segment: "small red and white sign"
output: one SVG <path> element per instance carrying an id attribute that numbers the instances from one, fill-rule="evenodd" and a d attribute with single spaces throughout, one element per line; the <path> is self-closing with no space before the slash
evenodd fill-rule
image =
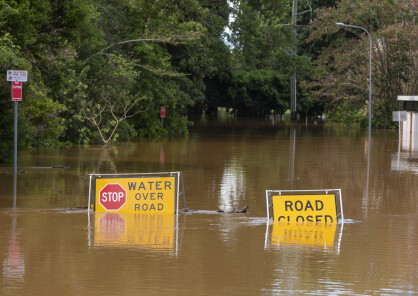
<path id="1" fill-rule="evenodd" d="M 8 70 L 7 73 L 7 81 L 18 81 L 27 82 L 27 71 L 23 70 Z"/>
<path id="2" fill-rule="evenodd" d="M 127 193 L 125 189 L 119 184 L 108 184 L 102 188 L 99 193 L 99 203 L 108 211 L 116 211 L 118 210 L 126 203 L 127 199 Z"/>
<path id="3" fill-rule="evenodd" d="M 165 118 L 166 116 L 166 112 L 165 107 L 162 106 L 161 109 L 161 113 L 160 114 L 161 118 Z"/>
<path id="4" fill-rule="evenodd" d="M 20 81 L 13 81 L 12 83 L 12 87 L 11 91 L 12 101 L 22 101 L 22 82 Z"/>

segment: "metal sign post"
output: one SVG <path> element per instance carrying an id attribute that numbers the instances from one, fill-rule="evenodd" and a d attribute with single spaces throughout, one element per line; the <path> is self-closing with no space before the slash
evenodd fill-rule
<path id="1" fill-rule="evenodd" d="M 15 101 L 14 104 L 14 173 L 15 177 L 17 173 L 17 136 L 18 118 L 18 101 Z"/>
<path id="2" fill-rule="evenodd" d="M 165 107 L 161 106 L 160 116 L 161 118 L 161 126 L 163 129 L 163 119 L 165 118 L 166 114 L 165 114 L 166 112 Z"/>
<path id="3" fill-rule="evenodd" d="M 27 82 L 27 71 L 23 70 L 7 70 L 7 81 L 12 81 L 11 93 L 12 101 L 14 101 L 14 174 L 16 177 L 17 171 L 17 138 L 18 116 L 18 102 L 22 100 L 22 82 Z"/>

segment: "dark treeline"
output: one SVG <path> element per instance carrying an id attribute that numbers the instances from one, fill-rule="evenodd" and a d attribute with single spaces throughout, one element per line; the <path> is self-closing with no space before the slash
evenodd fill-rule
<path id="1" fill-rule="evenodd" d="M 333 24 L 337 21 L 360 25 L 372 30 L 376 46 L 373 50 L 374 67 L 381 75 L 373 79 L 375 96 L 374 126 L 384 126 L 392 109 L 396 107 L 396 95 L 405 92 L 416 92 L 416 38 L 407 38 L 417 33 L 414 1 L 356 1 L 357 8 L 353 10 L 351 1 L 299 1 L 298 11 L 309 11 L 298 16 L 296 29 L 286 25 L 291 23 L 292 0 L 164 0 L 160 1 L 140 0 L 32 0 L 12 1 L 0 0 L 0 72 L 6 74 L 6 70 L 27 70 L 29 79 L 23 85 L 23 102 L 19 104 L 19 144 L 20 148 L 58 145 L 68 143 L 109 143 L 141 137 L 158 137 L 173 134 L 187 134 L 190 115 L 216 113 L 218 106 L 230 109 L 238 116 L 264 117 L 271 112 L 282 114 L 290 107 L 290 74 L 296 71 L 298 80 L 298 113 L 304 117 L 327 113 L 331 119 L 343 122 L 363 122 L 367 109 L 367 37 L 359 32 L 342 30 Z M 10 158 L 13 142 L 13 104 L 10 99 L 10 82 L 0 78 L 0 162 Z M 162 129 L 159 116 L 160 106 L 165 106 L 167 113 Z M 292 46 L 296 46 L 297 54 L 292 56 Z"/>

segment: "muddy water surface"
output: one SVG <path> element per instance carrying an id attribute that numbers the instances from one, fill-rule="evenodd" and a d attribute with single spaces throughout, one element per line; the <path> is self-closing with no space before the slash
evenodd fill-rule
<path id="1" fill-rule="evenodd" d="M 418 152 L 402 150 L 399 146 L 398 133 L 391 131 L 373 131 L 370 145 L 366 134 L 316 125 L 291 127 L 258 121 L 207 121 L 194 126 L 188 139 L 178 139 L 161 142 L 121 143 L 108 150 L 95 146 L 22 152 L 19 159 L 19 171 L 26 172 L 17 176 L 16 194 L 14 194 L 12 167 L 0 166 L 0 293 L 4 295 L 416 295 L 418 291 L 418 216 L 417 212 L 418 190 Z M 195 212 L 163 217 L 89 213 L 86 209 L 71 209 L 88 205 L 89 173 L 120 173 L 165 172 L 179 171 L 183 173 L 187 207 Z M 278 228 L 266 221 L 266 189 L 298 190 L 341 188 L 345 223 L 326 228 Z M 229 211 L 249 205 L 248 214 L 219 214 L 217 210 Z M 313 233 L 320 234 L 322 238 L 309 237 Z"/>

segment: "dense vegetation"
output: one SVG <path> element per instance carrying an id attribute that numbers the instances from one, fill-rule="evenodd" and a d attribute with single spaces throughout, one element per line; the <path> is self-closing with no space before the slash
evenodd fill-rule
<path id="1" fill-rule="evenodd" d="M 108 143 L 140 137 L 155 137 L 173 134 L 187 134 L 190 115 L 216 112 L 218 106 L 232 108 L 237 116 L 264 116 L 273 112 L 283 114 L 290 106 L 290 74 L 296 71 L 298 79 L 298 112 L 302 117 L 328 113 L 332 119 L 346 123 L 361 122 L 366 115 L 368 93 L 367 72 L 367 36 L 353 30 L 344 30 L 334 25 L 337 21 L 363 26 L 371 31 L 374 44 L 373 53 L 373 113 L 375 126 L 388 127 L 392 110 L 396 109 L 396 94 L 417 94 L 417 37 L 416 16 L 416 1 L 368 0 L 356 1 L 356 6 L 350 1 L 299 1 L 299 11 L 314 11 L 298 15 L 298 27 L 283 25 L 291 23 L 292 0 L 163 0 L 159 1 L 143 0 L 30 0 L 12 1 L 0 0 L 0 72 L 5 74 L 9 69 L 28 70 L 29 81 L 23 85 L 23 102 L 19 104 L 19 147 L 52 146 L 67 143 Z M 10 99 L 10 83 L 0 78 L 0 162 L 8 159 L 12 150 L 13 105 Z M 159 117 L 160 106 L 166 106 L 167 116 L 162 129 Z M 297 55 L 292 54 L 292 46 L 297 47 Z"/>

